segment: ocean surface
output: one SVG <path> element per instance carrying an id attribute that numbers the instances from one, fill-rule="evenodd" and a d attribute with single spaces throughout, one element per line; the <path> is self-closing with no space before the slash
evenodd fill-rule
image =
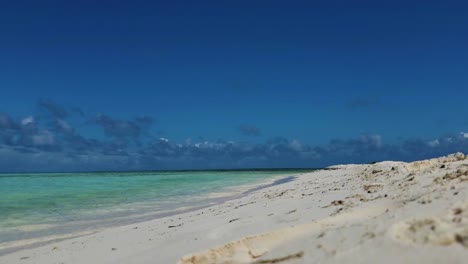
<path id="1" fill-rule="evenodd" d="M 217 203 L 258 189 L 269 184 L 277 184 L 289 179 L 293 176 L 310 170 L 255 170 L 253 171 L 195 171 L 161 172 L 119 172 L 97 173 L 64 173 L 0 174 L 0 252 L 12 247 L 28 245 L 54 239 L 59 239 L 94 231 L 110 226 L 128 224 L 157 218 Z"/>

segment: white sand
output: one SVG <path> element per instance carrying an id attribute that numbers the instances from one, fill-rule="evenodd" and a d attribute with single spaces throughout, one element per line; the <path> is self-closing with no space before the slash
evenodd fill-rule
<path id="1" fill-rule="evenodd" d="M 321 171 L 300 175 L 296 181 L 260 190 L 240 199 L 200 210 L 127 226 L 112 228 L 97 233 L 19 251 L 0 257 L 0 263 L 205 263 L 468 263 L 468 161 L 462 153 L 446 157 L 413 163 L 393 162 L 383 162 L 372 165 L 353 165 L 333 166 L 334 170 Z"/>

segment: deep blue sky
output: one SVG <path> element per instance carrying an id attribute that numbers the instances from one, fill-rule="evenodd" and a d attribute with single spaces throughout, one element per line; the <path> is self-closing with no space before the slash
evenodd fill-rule
<path id="1" fill-rule="evenodd" d="M 244 167 L 317 166 L 346 162 L 366 162 L 372 158 L 413 159 L 466 150 L 464 131 L 468 130 L 468 4 L 464 1 L 11 1 L 0 6 L 0 171 L 70 170 Z M 455 137 L 462 142 L 451 143 L 442 149 L 442 140 Z M 205 142 L 208 153 L 195 151 L 199 142 Z M 418 142 L 418 146 L 408 151 L 408 142 Z M 170 139 L 163 147 L 160 138 Z M 21 122 L 30 116 L 34 122 Z M 121 167 L 113 167 L 117 158 Z M 342 142 L 338 149 L 333 142 Z"/>

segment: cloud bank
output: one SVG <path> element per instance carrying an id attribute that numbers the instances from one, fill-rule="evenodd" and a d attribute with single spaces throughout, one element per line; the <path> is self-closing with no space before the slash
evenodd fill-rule
<path id="1" fill-rule="evenodd" d="M 102 114 L 87 116 L 78 108 L 69 109 L 50 100 L 40 100 L 38 104 L 38 110 L 35 114 L 16 118 L 7 113 L 0 113 L 0 172 L 80 171 L 147 170 L 185 169 L 211 169 L 320 167 L 344 163 L 364 163 L 382 160 L 400 160 L 407 161 L 433 157 L 460 151 L 468 153 L 468 133 L 460 132 L 428 140 L 418 138 L 406 139 L 394 144 L 386 144 L 382 135 L 366 135 L 350 139 L 335 139 L 323 145 L 311 145 L 302 143 L 297 140 L 280 137 L 268 139 L 261 143 L 252 143 L 223 140 L 193 142 L 189 140 L 182 142 L 174 142 L 166 138 L 155 137 L 152 131 L 156 121 L 151 117 L 146 116 L 125 120 Z M 101 131 L 102 135 L 85 136 L 75 125 L 77 119 L 82 124 Z M 257 136 L 261 134 L 257 127 L 244 125 L 239 127 L 240 132 L 248 136 Z"/>

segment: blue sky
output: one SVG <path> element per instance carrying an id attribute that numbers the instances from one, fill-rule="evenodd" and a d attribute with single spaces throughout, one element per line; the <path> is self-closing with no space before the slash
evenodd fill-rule
<path id="1" fill-rule="evenodd" d="M 468 150 L 464 132 L 468 132 L 468 29 L 468 4 L 463 1 L 316 1 L 11 1 L 0 8 L 0 171 L 223 168 L 266 167 L 310 167 L 349 162 L 367 162 L 374 159 L 396 159 L 409 160 Z"/>

